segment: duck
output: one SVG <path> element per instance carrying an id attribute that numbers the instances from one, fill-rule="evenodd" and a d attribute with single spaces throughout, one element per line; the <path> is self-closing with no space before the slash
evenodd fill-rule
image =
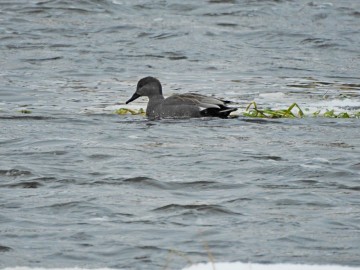
<path id="1" fill-rule="evenodd" d="M 159 80 L 154 77 L 149 76 L 143 78 L 138 81 L 135 93 L 132 96 L 126 103 L 127 104 L 143 96 L 147 97 L 149 99 L 146 110 L 146 116 L 151 119 L 172 118 L 189 118 L 212 117 L 226 118 L 233 112 L 238 109 L 234 107 L 229 107 L 225 104 L 231 103 L 229 101 L 225 101 L 217 98 L 194 93 L 175 94 L 169 97 L 165 98 L 162 91 L 162 86 Z"/>

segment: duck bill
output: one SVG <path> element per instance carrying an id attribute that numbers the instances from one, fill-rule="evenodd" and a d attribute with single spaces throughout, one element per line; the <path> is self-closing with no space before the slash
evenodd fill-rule
<path id="1" fill-rule="evenodd" d="M 126 104 L 127 104 L 135 100 L 140 97 L 140 95 L 136 93 L 134 93 L 132 97 L 127 101 L 126 100 Z"/>

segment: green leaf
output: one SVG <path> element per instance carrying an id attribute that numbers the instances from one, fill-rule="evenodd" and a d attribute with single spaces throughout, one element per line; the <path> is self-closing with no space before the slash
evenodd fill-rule
<path id="1" fill-rule="evenodd" d="M 26 109 L 22 109 L 21 111 L 20 109 L 20 113 L 27 114 L 31 114 L 32 112 L 31 111 Z"/>
<path id="2" fill-rule="evenodd" d="M 116 110 L 115 113 L 121 115 L 131 114 L 132 115 L 145 115 L 145 111 L 141 108 L 139 110 L 135 110 L 126 108 L 120 108 Z"/>

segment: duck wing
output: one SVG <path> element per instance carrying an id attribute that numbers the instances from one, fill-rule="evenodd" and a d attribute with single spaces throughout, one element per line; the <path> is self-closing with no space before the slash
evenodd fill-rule
<path id="1" fill-rule="evenodd" d="M 169 97 L 164 100 L 163 104 L 166 105 L 191 105 L 200 107 L 202 109 L 206 109 L 210 108 L 219 109 L 223 108 L 225 106 L 225 102 L 219 99 L 194 93 L 186 93 L 184 94 L 176 94 Z"/>
<path id="2" fill-rule="evenodd" d="M 224 101 L 220 99 L 199 94 L 193 93 L 186 93 L 184 94 L 176 94 L 171 96 L 164 100 L 163 106 L 176 107 L 180 108 L 189 107 L 199 112 L 199 116 L 206 117 L 214 117 L 227 118 L 231 112 L 236 111 L 238 108 L 230 107 L 224 105 L 230 101 Z"/>

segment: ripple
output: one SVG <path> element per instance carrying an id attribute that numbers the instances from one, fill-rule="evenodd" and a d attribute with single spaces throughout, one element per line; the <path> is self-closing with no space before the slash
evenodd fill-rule
<path id="1" fill-rule="evenodd" d="M 283 159 L 283 158 L 278 156 L 264 155 L 259 155 L 255 156 L 249 156 L 255 159 L 263 160 L 267 160 L 282 161 Z"/>
<path id="2" fill-rule="evenodd" d="M 187 33 L 177 33 L 169 32 L 167 33 L 163 33 L 152 35 L 151 38 L 160 40 L 165 39 L 174 38 L 172 37 L 177 37 L 185 35 L 187 35 Z"/>
<path id="3" fill-rule="evenodd" d="M 333 40 L 325 38 L 306 38 L 299 43 L 302 44 L 308 44 L 312 45 L 317 48 L 326 48 L 339 47 L 339 44 L 333 42 Z"/>
<path id="4" fill-rule="evenodd" d="M 57 119 L 54 117 L 48 116 L 30 115 L 2 115 L 1 117 L 0 115 L 0 119 L 7 120 L 42 120 Z"/>
<path id="5" fill-rule="evenodd" d="M 328 203 L 316 202 L 305 202 L 300 200 L 290 199 L 280 199 L 275 202 L 276 205 L 283 206 L 296 206 L 303 205 L 317 207 L 323 208 L 334 207 L 334 205 Z"/>
<path id="6" fill-rule="evenodd" d="M 13 250 L 11 247 L 0 245 L 0 252 L 8 252 Z"/>
<path id="7" fill-rule="evenodd" d="M 88 156 L 89 159 L 98 160 L 106 160 L 114 157 L 113 155 L 105 154 L 92 154 Z"/>
<path id="8" fill-rule="evenodd" d="M 232 27 L 230 28 L 236 27 L 239 25 L 235 23 L 217 23 L 218 26 L 227 27 Z"/>
<path id="9" fill-rule="evenodd" d="M 353 11 L 349 13 L 349 15 L 357 18 L 360 18 L 360 12 L 358 11 Z"/>
<path id="10" fill-rule="evenodd" d="M 44 185 L 39 182 L 35 181 L 28 181 L 26 182 L 21 182 L 13 184 L 10 184 L 0 185 L 1 187 L 10 188 L 38 188 Z"/>
<path id="11" fill-rule="evenodd" d="M 179 205 L 181 204 L 170 204 L 157 208 L 153 209 L 153 211 L 160 212 L 169 213 L 167 212 L 176 213 L 187 214 L 218 215 L 236 215 L 240 214 L 232 211 L 231 211 L 225 207 L 217 205 L 199 204 Z"/>
<path id="12" fill-rule="evenodd" d="M 138 188 L 148 188 L 165 189 L 169 189 L 168 184 L 157 180 L 145 177 L 134 177 L 132 178 L 124 179 L 122 182 L 126 184 L 128 184 L 132 186 L 136 186 Z"/>
<path id="13" fill-rule="evenodd" d="M 167 52 L 166 54 L 169 60 L 182 60 L 187 59 L 187 56 L 183 55 L 182 53 L 172 52 Z"/>
<path id="14" fill-rule="evenodd" d="M 182 191 L 190 192 L 194 192 L 206 190 L 222 190 L 239 188 L 245 185 L 241 183 L 230 184 L 222 183 L 215 181 L 207 181 L 203 180 L 199 181 L 186 181 L 182 182 L 178 181 L 170 181 L 172 182 L 161 181 L 154 179 L 146 177 L 134 177 L 132 178 L 125 178 L 127 179 L 117 178 L 98 180 L 87 184 L 94 185 L 128 185 L 136 188 L 145 189 L 152 189 Z"/>
<path id="15" fill-rule="evenodd" d="M 356 191 L 360 191 L 360 186 L 351 186 L 340 184 L 341 185 L 337 185 L 338 190 L 339 189 L 343 189 Z"/>
<path id="16" fill-rule="evenodd" d="M 226 3 L 231 4 L 235 4 L 236 2 L 236 0 L 208 0 L 209 3 L 213 4 Z"/>
<path id="17" fill-rule="evenodd" d="M 0 170 L 0 175 L 13 177 L 22 176 L 27 176 L 32 175 L 32 172 L 27 170 L 14 169 L 11 169 L 7 170 Z"/>
<path id="18" fill-rule="evenodd" d="M 53 56 L 55 57 L 41 58 L 37 58 L 27 59 L 23 59 L 24 62 L 34 63 L 39 62 L 51 61 L 63 59 L 63 57 L 61 56 Z"/>

